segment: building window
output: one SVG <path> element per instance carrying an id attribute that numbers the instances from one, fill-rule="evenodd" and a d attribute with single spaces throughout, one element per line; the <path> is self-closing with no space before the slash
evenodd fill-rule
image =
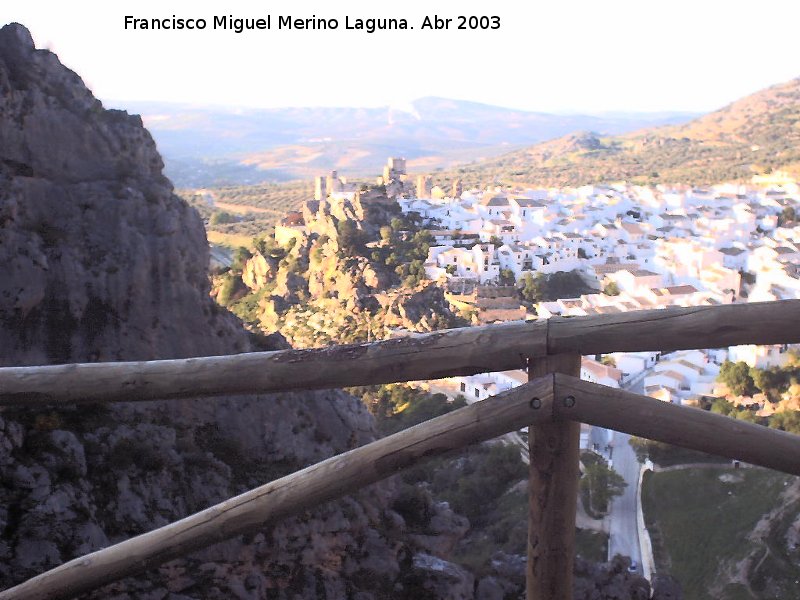
<path id="1" fill-rule="evenodd" d="M 481 397 L 480 396 L 479 388 L 476 387 L 474 390 L 474 396 L 477 398 Z"/>
<path id="2" fill-rule="evenodd" d="M 460 390 L 461 392 L 465 392 L 466 390 L 466 384 L 463 382 L 461 382 L 460 385 Z"/>

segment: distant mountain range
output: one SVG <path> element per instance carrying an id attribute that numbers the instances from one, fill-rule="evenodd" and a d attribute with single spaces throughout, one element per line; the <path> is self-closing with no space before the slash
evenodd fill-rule
<path id="1" fill-rule="evenodd" d="M 768 173 L 779 168 L 800 177 L 800 78 L 756 92 L 716 111 L 683 124 L 645 129 L 622 135 L 611 136 L 585 131 L 568 135 L 454 171 L 447 175 L 461 177 L 469 184 L 496 182 L 554 186 L 573 185 L 622 179 L 640 183 L 679 183 L 706 184 L 724 181 L 749 181 L 754 174 Z"/>
<path id="2" fill-rule="evenodd" d="M 617 113 L 605 115 L 559 115 L 517 110 L 463 101 L 430 97 L 420 99 L 402 108 L 307 108 L 239 109 L 160 103 L 116 103 L 130 112 L 140 113 L 165 159 L 168 174 L 179 187 L 196 187 L 223 184 L 246 184 L 304 178 L 333 169 L 349 175 L 374 176 L 388 156 L 405 156 L 414 170 L 421 172 L 495 158 L 514 150 L 580 130 L 600 131 L 607 135 L 621 134 L 647 127 L 684 122 L 697 115 L 686 113 Z"/>

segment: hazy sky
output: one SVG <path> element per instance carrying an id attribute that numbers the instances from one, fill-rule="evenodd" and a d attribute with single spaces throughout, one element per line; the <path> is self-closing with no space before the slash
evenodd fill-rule
<path id="1" fill-rule="evenodd" d="M 797 24 L 800 19 L 800 0 L 630 0 L 493 0 L 457 0 L 385 2 L 368 1 L 190 1 L 66 2 L 62 0 L 2 0 L 0 22 L 20 21 L 30 29 L 38 46 L 52 49 L 107 103 L 124 106 L 125 100 L 152 100 L 263 107 L 328 105 L 351 106 L 399 105 L 422 96 L 443 96 L 518 108 L 554 112 L 710 110 L 766 86 L 800 76 Z M 247 17 L 278 15 L 336 17 L 341 23 L 338 31 L 252 31 L 241 34 L 209 29 L 214 14 Z M 460 15 L 499 15 L 502 27 L 496 31 L 456 31 L 433 31 L 419 29 L 425 14 L 453 17 Z M 147 18 L 173 16 L 208 18 L 207 31 L 124 31 L 124 15 Z M 369 33 L 344 30 L 344 17 L 406 17 L 415 30 Z"/>

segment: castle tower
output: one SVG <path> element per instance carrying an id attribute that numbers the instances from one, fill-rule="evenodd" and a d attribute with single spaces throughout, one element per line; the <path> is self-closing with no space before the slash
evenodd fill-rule
<path id="1" fill-rule="evenodd" d="M 461 179 L 456 179 L 453 184 L 452 193 L 452 197 L 456 199 L 460 198 L 463 192 L 463 187 Z"/>
<path id="2" fill-rule="evenodd" d="M 315 200 L 323 200 L 327 198 L 327 184 L 325 176 L 316 176 L 315 179 L 315 189 L 314 196 Z"/>
<path id="3" fill-rule="evenodd" d="M 416 183 L 416 194 L 417 198 L 429 198 L 431 193 L 431 177 L 423 175 L 418 175 Z"/>
<path id="4" fill-rule="evenodd" d="M 342 182 L 338 176 L 337 171 L 334 170 L 330 172 L 327 178 L 327 189 L 329 193 L 342 192 Z"/>
<path id="5" fill-rule="evenodd" d="M 397 175 L 406 175 L 406 158 L 390 157 L 387 165 L 392 172 Z"/>

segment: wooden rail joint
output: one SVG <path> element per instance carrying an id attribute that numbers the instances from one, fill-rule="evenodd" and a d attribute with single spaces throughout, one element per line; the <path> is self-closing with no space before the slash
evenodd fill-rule
<path id="1" fill-rule="evenodd" d="M 581 380 L 577 377 L 556 373 L 554 377 L 553 404 L 554 420 L 579 422 L 627 433 L 632 435 L 769 468 L 793 475 L 800 475 L 800 436 L 735 419 L 696 408 L 677 405 L 627 391 Z"/>

